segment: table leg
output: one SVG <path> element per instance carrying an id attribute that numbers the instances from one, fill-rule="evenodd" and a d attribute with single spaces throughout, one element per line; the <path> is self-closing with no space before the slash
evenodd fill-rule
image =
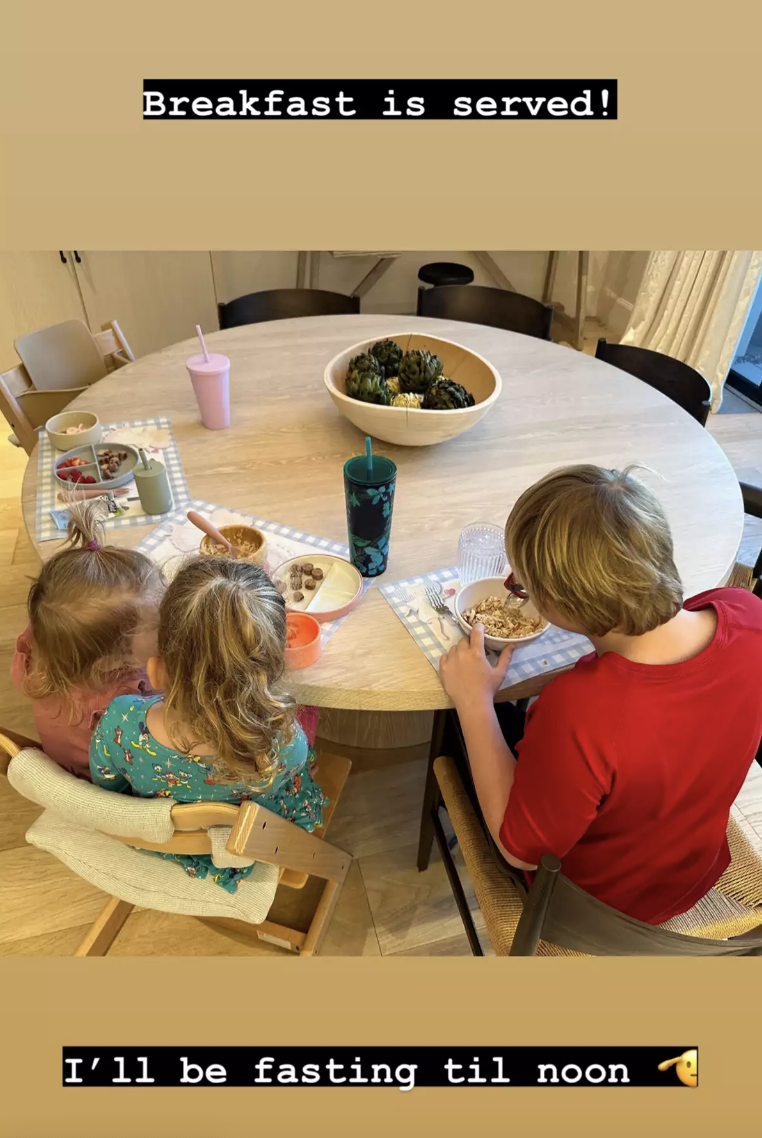
<path id="1" fill-rule="evenodd" d="M 320 712 L 318 735 L 325 741 L 374 751 L 416 747 L 429 743 L 432 734 L 433 712 L 356 711 L 323 708 Z"/>

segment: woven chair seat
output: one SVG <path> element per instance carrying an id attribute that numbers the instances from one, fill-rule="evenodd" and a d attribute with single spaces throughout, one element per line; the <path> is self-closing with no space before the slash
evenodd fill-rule
<path id="1" fill-rule="evenodd" d="M 741 588 L 752 592 L 754 584 L 753 569 L 742 562 L 736 562 L 731 573 L 728 583 L 728 587 Z"/>
<path id="2" fill-rule="evenodd" d="M 508 955 L 523 908 L 523 898 L 517 886 L 511 882 L 499 864 L 452 759 L 444 756 L 435 760 L 434 771 L 474 889 L 496 956 Z M 727 828 L 732 863 L 712 890 L 690 910 L 664 923 L 661 927 L 679 934 L 716 939 L 738 936 L 762 925 L 762 862 L 732 817 Z M 537 956 L 584 956 L 589 955 L 540 941 Z"/>

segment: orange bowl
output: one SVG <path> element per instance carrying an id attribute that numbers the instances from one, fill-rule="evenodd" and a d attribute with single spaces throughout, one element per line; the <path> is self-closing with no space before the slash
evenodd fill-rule
<path id="1" fill-rule="evenodd" d="M 294 669 L 306 668 L 316 662 L 321 653 L 321 632 L 319 622 L 306 613 L 289 612 L 287 616 L 287 644 L 285 654 L 287 666 Z"/>

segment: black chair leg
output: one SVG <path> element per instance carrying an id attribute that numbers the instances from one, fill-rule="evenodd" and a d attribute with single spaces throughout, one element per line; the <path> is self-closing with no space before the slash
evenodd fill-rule
<path id="1" fill-rule="evenodd" d="M 441 709 L 435 713 L 433 726 L 421 819 L 417 865 L 420 872 L 425 871 L 429 865 L 435 834 L 435 822 L 441 802 L 441 793 L 433 769 L 434 760 L 442 753 L 447 721 L 447 711 Z"/>
<path id="2" fill-rule="evenodd" d="M 456 903 L 473 955 L 478 956 L 484 955 L 457 869 L 454 863 L 448 844 L 447 838 L 438 815 L 433 815 L 434 832 Z"/>

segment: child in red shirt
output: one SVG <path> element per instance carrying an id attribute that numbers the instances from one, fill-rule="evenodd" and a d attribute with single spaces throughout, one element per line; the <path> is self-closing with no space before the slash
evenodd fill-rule
<path id="1" fill-rule="evenodd" d="M 471 772 L 486 825 L 510 865 L 532 871 L 546 852 L 560 857 L 564 875 L 608 905 L 644 922 L 658 924 L 688 910 L 713 887 L 730 862 L 726 833 L 730 809 L 745 780 L 762 737 L 762 701 L 758 695 L 762 665 L 762 601 L 742 589 L 714 589 L 684 601 L 667 521 L 655 496 L 628 473 L 582 465 L 555 472 L 523 493 L 506 525 L 506 548 L 514 577 L 552 624 L 587 635 L 596 650 L 549 684 L 529 710 L 516 761 L 502 734 L 493 702 L 511 659 L 509 648 L 493 669 L 484 653 L 482 628 L 452 649 L 441 665 L 442 682 L 456 707 L 467 748 Z"/>

